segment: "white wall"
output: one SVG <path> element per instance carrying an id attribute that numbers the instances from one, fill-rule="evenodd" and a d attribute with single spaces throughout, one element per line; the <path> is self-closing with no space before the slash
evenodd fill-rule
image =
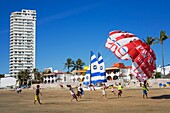
<path id="1" fill-rule="evenodd" d="M 1 78 L 0 81 L 0 88 L 4 88 L 8 86 L 15 86 L 16 84 L 16 80 L 18 80 L 12 77 L 4 77 L 6 78 Z"/>

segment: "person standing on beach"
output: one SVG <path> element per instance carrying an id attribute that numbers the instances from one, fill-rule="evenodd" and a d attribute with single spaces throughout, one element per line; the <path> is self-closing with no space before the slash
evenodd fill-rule
<path id="1" fill-rule="evenodd" d="M 34 101 L 34 105 L 35 103 L 38 99 L 39 104 L 43 104 L 40 102 L 40 98 L 39 95 L 40 93 L 42 97 L 42 93 L 40 91 L 40 85 L 37 85 L 35 97 Z"/>
<path id="2" fill-rule="evenodd" d="M 121 84 L 122 83 L 119 83 L 118 88 L 118 98 L 120 98 L 123 92 L 122 93 L 123 88 Z"/>
<path id="3" fill-rule="evenodd" d="M 99 98 L 103 98 L 103 97 L 107 98 L 106 95 L 106 86 L 107 85 L 103 84 L 102 89 L 102 96 Z"/>
<path id="4" fill-rule="evenodd" d="M 116 94 L 114 90 L 114 85 L 112 85 L 111 91 L 115 96 Z"/>
<path id="5" fill-rule="evenodd" d="M 80 84 L 77 89 L 77 96 L 81 99 L 82 92 L 82 88 L 81 84 Z"/>
<path id="6" fill-rule="evenodd" d="M 148 100 L 148 95 L 147 91 L 149 91 L 147 87 L 149 87 L 146 85 L 148 85 L 146 80 L 145 79 L 143 86 L 141 82 L 140 84 L 141 88 L 142 86 L 143 92 L 143 98 L 145 98 L 145 96 Z"/>

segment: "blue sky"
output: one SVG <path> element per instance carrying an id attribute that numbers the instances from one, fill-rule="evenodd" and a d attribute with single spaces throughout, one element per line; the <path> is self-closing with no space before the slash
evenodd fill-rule
<path id="1" fill-rule="evenodd" d="M 131 61 L 122 61 L 117 59 L 109 50 L 105 48 L 105 43 L 107 38 L 110 31 L 115 30 L 121 30 L 131 32 L 138 36 L 140 39 L 144 38 L 145 40 L 147 36 L 159 37 L 160 30 L 166 31 L 167 35 L 170 35 L 170 6 L 169 8 L 170 0 L 143 0 L 141 1 L 135 0 L 72 0 L 0 0 L 0 43 L 0 73 L 9 73 L 9 45 L 10 35 L 9 31 L 10 27 L 10 16 L 11 12 L 20 11 L 23 9 L 31 9 L 36 10 L 37 14 L 36 41 L 36 68 L 43 72 L 43 68 L 52 67 L 56 70 L 63 70 L 67 58 L 71 58 L 72 60 L 76 60 L 80 57 L 88 66 L 89 62 L 89 57 L 91 49 L 96 55 L 99 51 L 102 54 L 106 65 L 106 67 L 110 67 L 113 63 L 118 62 L 122 62 L 127 65 L 131 65 Z M 165 65 L 170 63 L 170 39 L 167 39 L 164 44 Z M 157 57 L 156 64 L 159 65 L 161 64 L 161 48 L 160 44 L 151 46 L 155 52 Z"/>

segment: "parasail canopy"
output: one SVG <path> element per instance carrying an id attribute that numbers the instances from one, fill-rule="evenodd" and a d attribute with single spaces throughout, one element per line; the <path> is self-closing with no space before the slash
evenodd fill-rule
<path id="1" fill-rule="evenodd" d="M 142 82 L 150 78 L 152 75 L 153 70 L 156 69 L 156 62 L 155 64 L 156 57 L 154 51 L 148 45 L 143 42 L 136 36 L 132 33 L 124 32 L 126 31 L 114 30 L 116 31 L 111 31 L 109 34 L 109 36 L 106 42 L 105 47 L 112 51 L 116 57 L 122 60 L 132 60 L 132 65 L 131 74 L 135 76 L 140 82 Z"/>

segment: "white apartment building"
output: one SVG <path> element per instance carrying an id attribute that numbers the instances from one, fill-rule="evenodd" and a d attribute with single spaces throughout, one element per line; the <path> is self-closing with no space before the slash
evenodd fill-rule
<path id="1" fill-rule="evenodd" d="M 9 70 L 10 76 L 16 77 L 19 71 L 22 70 L 27 69 L 31 72 L 34 67 L 35 69 L 35 65 L 36 47 L 36 11 L 34 10 L 26 10 L 24 9 L 20 12 L 12 12 L 10 16 L 10 63 Z"/>

